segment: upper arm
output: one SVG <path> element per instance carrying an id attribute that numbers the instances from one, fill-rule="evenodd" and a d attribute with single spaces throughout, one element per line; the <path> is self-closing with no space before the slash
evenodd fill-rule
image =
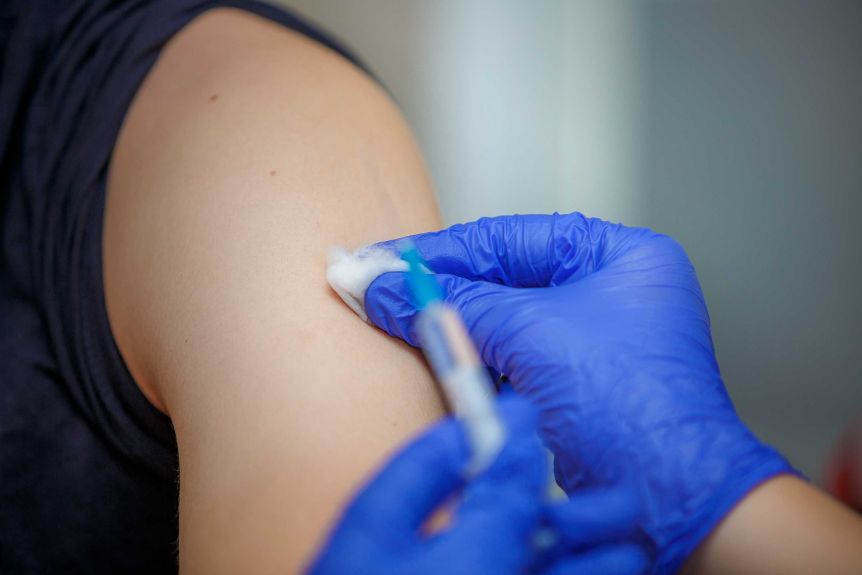
<path id="1" fill-rule="evenodd" d="M 111 166 L 104 244 L 106 300 L 115 337 L 133 376 L 151 400 L 169 412 L 177 432 L 180 457 L 180 567 L 197 571 L 292 571 L 304 560 L 356 482 L 398 443 L 441 413 L 442 407 L 430 377 L 416 352 L 362 323 L 329 291 L 324 279 L 326 247 L 332 244 L 354 245 L 440 227 L 430 183 L 408 129 L 381 89 L 346 60 L 311 40 L 245 13 L 219 9 L 197 19 L 171 42 L 138 93 L 124 125 Z"/>

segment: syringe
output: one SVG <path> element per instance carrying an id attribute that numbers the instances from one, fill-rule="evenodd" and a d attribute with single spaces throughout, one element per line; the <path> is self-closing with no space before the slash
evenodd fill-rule
<path id="1" fill-rule="evenodd" d="M 424 261 L 414 246 L 407 241 L 399 244 L 402 259 L 408 263 L 407 279 L 414 305 L 419 313 L 414 325 L 419 342 L 452 410 L 465 426 L 471 451 L 471 459 L 466 470 L 469 477 L 479 474 L 493 462 L 506 441 L 506 430 L 496 410 L 493 385 L 459 314 L 444 301 L 441 289 L 433 275 L 428 273 Z M 559 540 L 557 533 L 549 527 L 541 527 L 532 534 L 532 543 L 535 550 L 543 554 L 554 548 Z M 546 496 L 549 502 L 565 496 L 551 477 Z"/>
<path id="2" fill-rule="evenodd" d="M 471 451 L 471 459 L 466 471 L 471 475 L 478 474 L 492 463 L 502 448 L 506 438 L 506 431 L 497 413 L 492 382 L 458 313 L 443 300 L 442 292 L 433 275 L 427 273 L 423 260 L 413 245 L 409 243 L 399 244 L 402 259 L 408 263 L 407 281 L 416 307 L 419 311 L 414 327 L 424 353 L 450 407 L 465 427 Z"/>

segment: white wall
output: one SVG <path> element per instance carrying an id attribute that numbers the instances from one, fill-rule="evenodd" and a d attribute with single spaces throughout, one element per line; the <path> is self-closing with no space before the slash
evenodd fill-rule
<path id="1" fill-rule="evenodd" d="M 425 153 L 435 183 L 445 220 L 450 223 L 495 214 L 518 212 L 579 211 L 616 220 L 639 221 L 636 133 L 637 77 L 636 13 L 631 2 L 604 0 L 563 1 L 437 0 L 432 2 L 413 0 L 286 0 L 288 4 L 330 29 L 354 48 L 370 64 L 399 101 Z"/>

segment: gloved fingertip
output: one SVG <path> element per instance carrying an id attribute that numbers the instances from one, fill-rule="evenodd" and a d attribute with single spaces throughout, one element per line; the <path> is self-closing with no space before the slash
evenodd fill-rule
<path id="1" fill-rule="evenodd" d="M 387 272 L 374 279 L 365 291 L 364 304 L 369 321 L 390 335 L 404 340 L 411 345 L 419 346 L 411 329 L 417 311 L 412 304 L 406 279 L 406 274 L 402 272 Z"/>

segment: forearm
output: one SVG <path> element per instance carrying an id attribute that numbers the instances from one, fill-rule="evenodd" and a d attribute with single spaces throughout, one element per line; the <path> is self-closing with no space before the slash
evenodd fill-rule
<path id="1" fill-rule="evenodd" d="M 844 574 L 862 574 L 862 518 L 811 485 L 794 476 L 784 475 L 768 481 L 749 494 L 722 522 L 689 560 L 684 569 L 687 575 L 737 574 L 768 575 L 788 575 L 817 573 Z"/>

